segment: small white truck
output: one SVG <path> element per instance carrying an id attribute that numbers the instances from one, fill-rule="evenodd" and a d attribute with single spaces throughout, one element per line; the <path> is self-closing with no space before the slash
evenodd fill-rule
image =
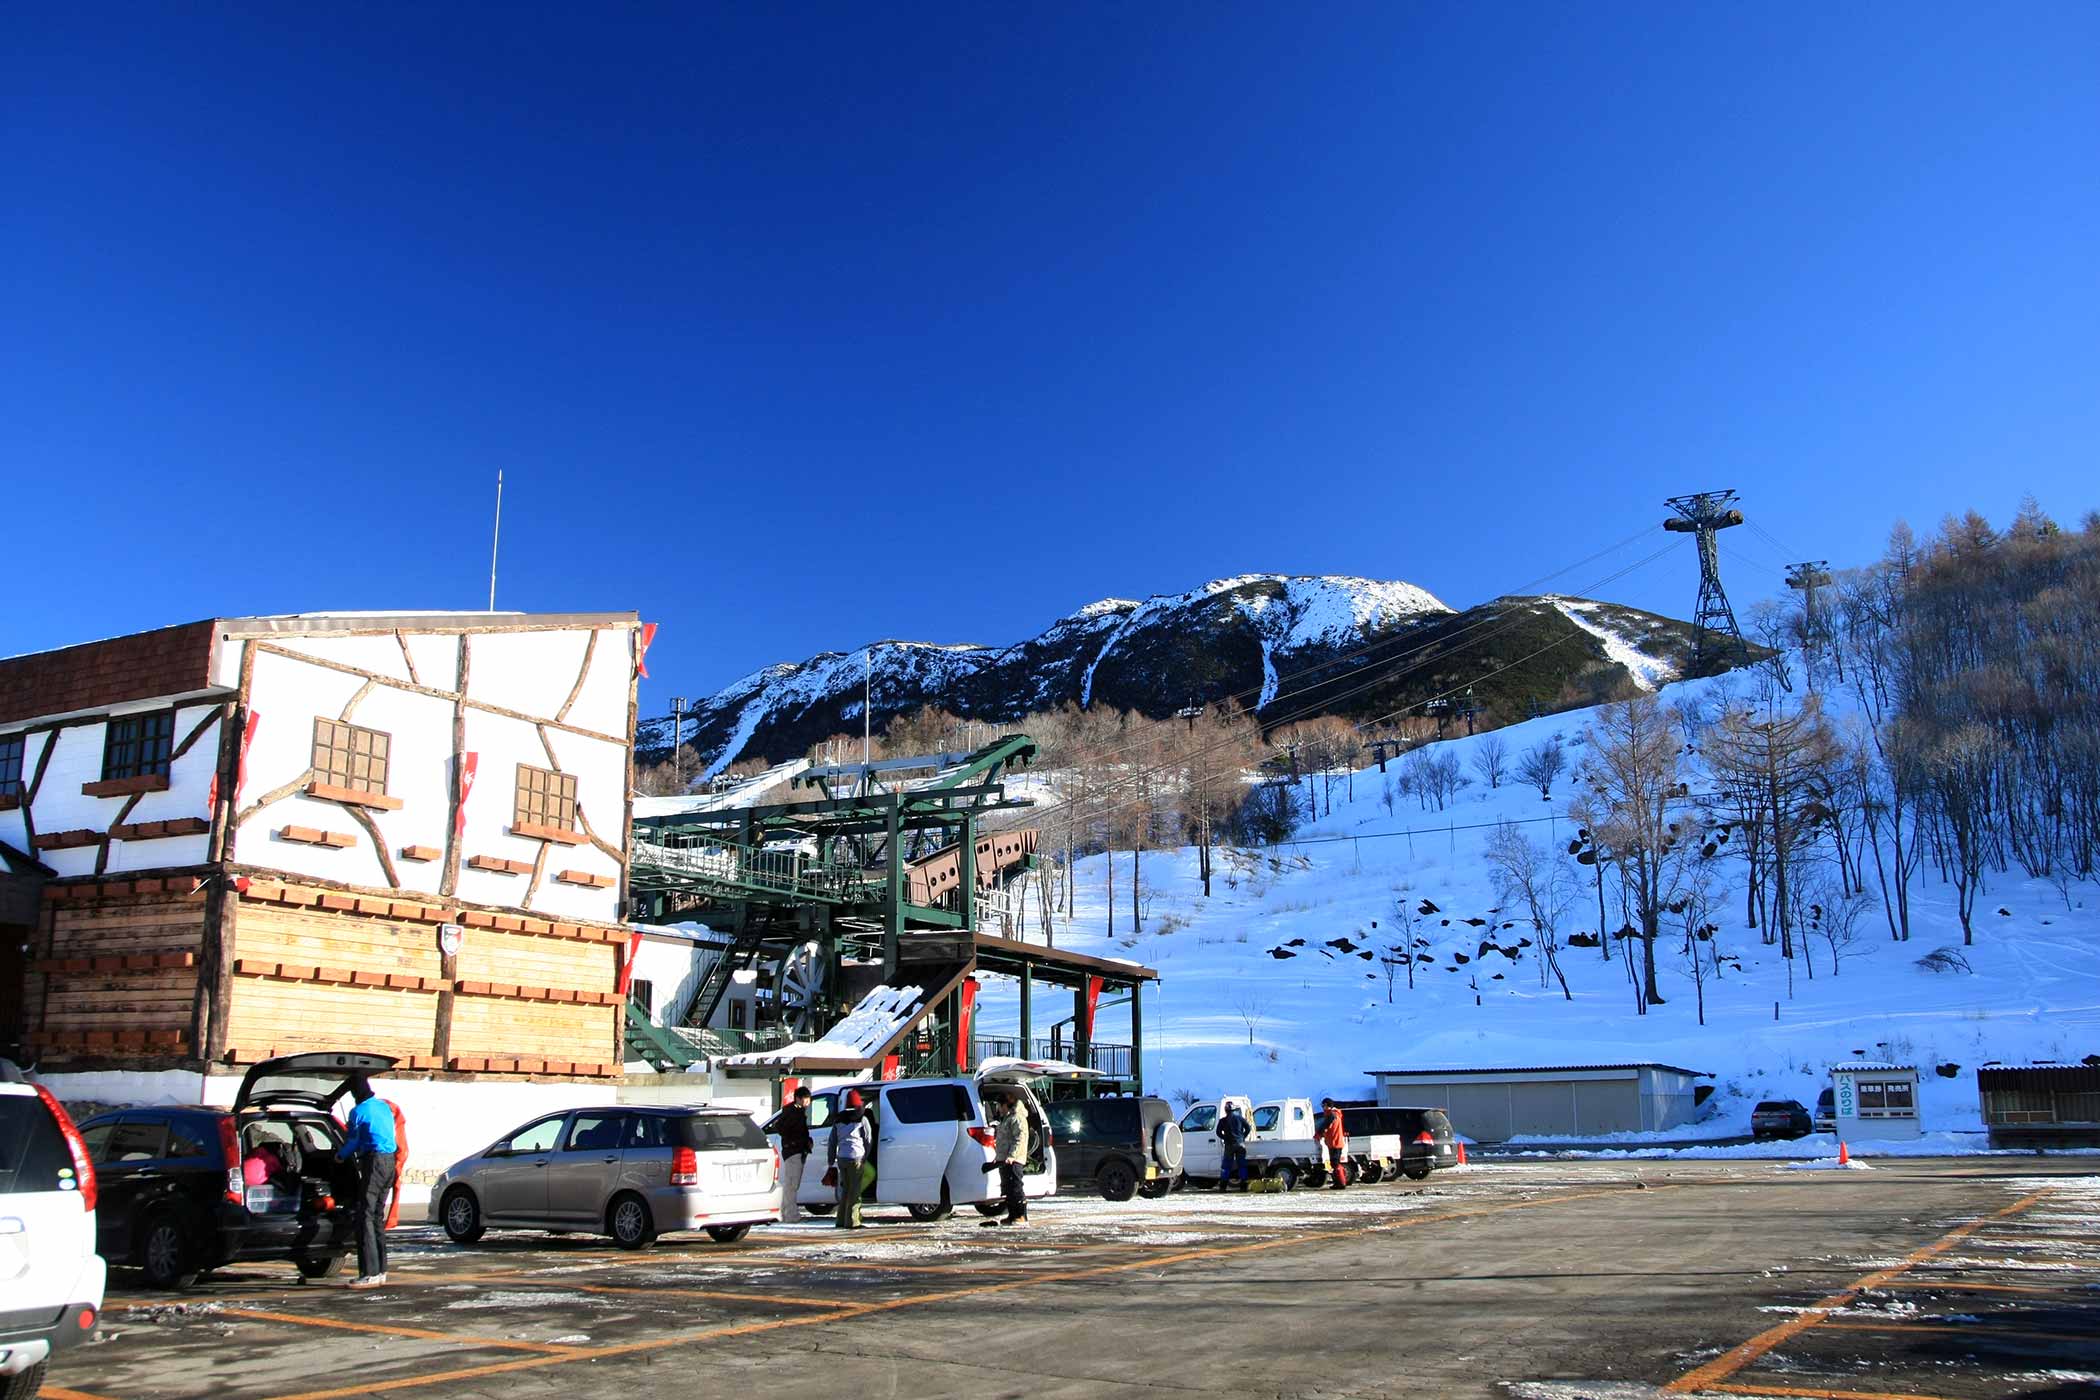
<path id="1" fill-rule="evenodd" d="M 1215 1131 L 1227 1103 L 1237 1104 L 1253 1129 L 1246 1145 L 1249 1176 L 1274 1180 L 1281 1189 L 1290 1190 L 1302 1181 L 1319 1179 L 1323 1170 L 1321 1151 L 1313 1135 L 1314 1111 L 1309 1099 L 1291 1098 L 1255 1105 L 1246 1096 L 1227 1096 L 1191 1107 L 1183 1117 L 1184 1174 L 1191 1182 L 1216 1185 L 1222 1173 L 1223 1146 Z"/>

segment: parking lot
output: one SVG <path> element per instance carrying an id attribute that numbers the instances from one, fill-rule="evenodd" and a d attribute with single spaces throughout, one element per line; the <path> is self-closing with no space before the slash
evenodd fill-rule
<path id="1" fill-rule="evenodd" d="M 1075 1196 L 1038 1204 L 1029 1232 L 982 1229 L 972 1213 L 928 1226 L 882 1210 L 870 1230 L 844 1235 L 823 1222 L 758 1231 L 736 1246 L 678 1237 L 635 1255 L 590 1238 L 495 1234 L 464 1250 L 424 1226 L 398 1233 L 388 1286 L 367 1293 L 298 1282 L 289 1266 L 243 1266 L 208 1278 L 186 1295 L 149 1294 L 114 1276 L 101 1340 L 62 1358 L 47 1397 L 298 1399 L 384 1394 L 420 1397 L 802 1394 L 827 1396 L 1078 1396 L 1200 1393 L 1311 1396 L 1527 1396 L 1537 1400 L 1670 1394 L 1892 1397 L 2088 1396 L 2100 1389 L 2100 1181 L 2091 1158 L 1886 1161 L 1867 1172 L 1795 1171 L 1773 1163 L 1494 1163 L 1441 1174 L 1426 1183 L 1222 1198 L 1201 1191 L 1119 1205 Z"/>

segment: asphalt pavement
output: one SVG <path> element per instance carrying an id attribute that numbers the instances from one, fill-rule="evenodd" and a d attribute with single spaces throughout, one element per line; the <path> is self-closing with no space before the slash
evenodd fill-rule
<path id="1" fill-rule="evenodd" d="M 2100 1159 L 1888 1159 L 1860 1172 L 1804 1171 L 1769 1162 L 1488 1162 L 1416 1183 L 1251 1196 L 1185 1191 L 1159 1203 L 1063 1198 L 1038 1205 L 1028 1231 L 985 1230 L 973 1214 L 926 1226 L 882 1211 L 866 1232 L 839 1232 L 822 1223 L 758 1231 L 737 1246 L 679 1237 L 632 1255 L 594 1238 L 492 1234 L 468 1250 L 425 1228 L 398 1232 L 389 1286 L 366 1293 L 295 1281 L 289 1266 L 242 1266 L 177 1297 L 141 1292 L 118 1274 L 101 1341 L 70 1353 L 47 1395 L 111 1399 L 318 1400 L 346 1396 L 463 1397 L 801 1396 L 858 1397 L 1384 1396 L 1618 1400 L 1663 1395 L 1971 1400 L 2100 1394 Z"/>

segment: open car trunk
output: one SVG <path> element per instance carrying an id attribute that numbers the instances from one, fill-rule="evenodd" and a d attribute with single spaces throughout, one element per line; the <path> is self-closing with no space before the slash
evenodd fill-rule
<path id="1" fill-rule="evenodd" d="M 301 1108 L 329 1114 L 333 1104 L 347 1093 L 354 1075 L 378 1075 L 394 1068 L 396 1057 L 357 1052 L 310 1052 L 267 1059 L 248 1070 L 232 1105 L 236 1114 L 266 1107 Z"/>

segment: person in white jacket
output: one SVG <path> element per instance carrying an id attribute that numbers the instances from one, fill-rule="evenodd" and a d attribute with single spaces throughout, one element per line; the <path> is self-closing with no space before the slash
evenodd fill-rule
<path id="1" fill-rule="evenodd" d="M 1025 1188 L 1025 1166 L 1030 1147 L 1030 1125 L 1014 1098 L 1000 1097 L 987 1101 L 995 1119 L 992 1163 L 987 1165 L 987 1171 L 996 1169 L 999 1175 L 1005 1212 L 1004 1218 L 994 1217 L 984 1222 L 987 1227 L 1024 1226 L 1028 1224 Z"/>
<path id="2" fill-rule="evenodd" d="M 842 1229 L 862 1228 L 860 1201 L 864 1171 L 873 1135 L 858 1091 L 848 1090 L 843 1097 L 841 1110 L 833 1121 L 827 1152 L 830 1164 L 837 1174 L 838 1204 L 835 1226 Z"/>

